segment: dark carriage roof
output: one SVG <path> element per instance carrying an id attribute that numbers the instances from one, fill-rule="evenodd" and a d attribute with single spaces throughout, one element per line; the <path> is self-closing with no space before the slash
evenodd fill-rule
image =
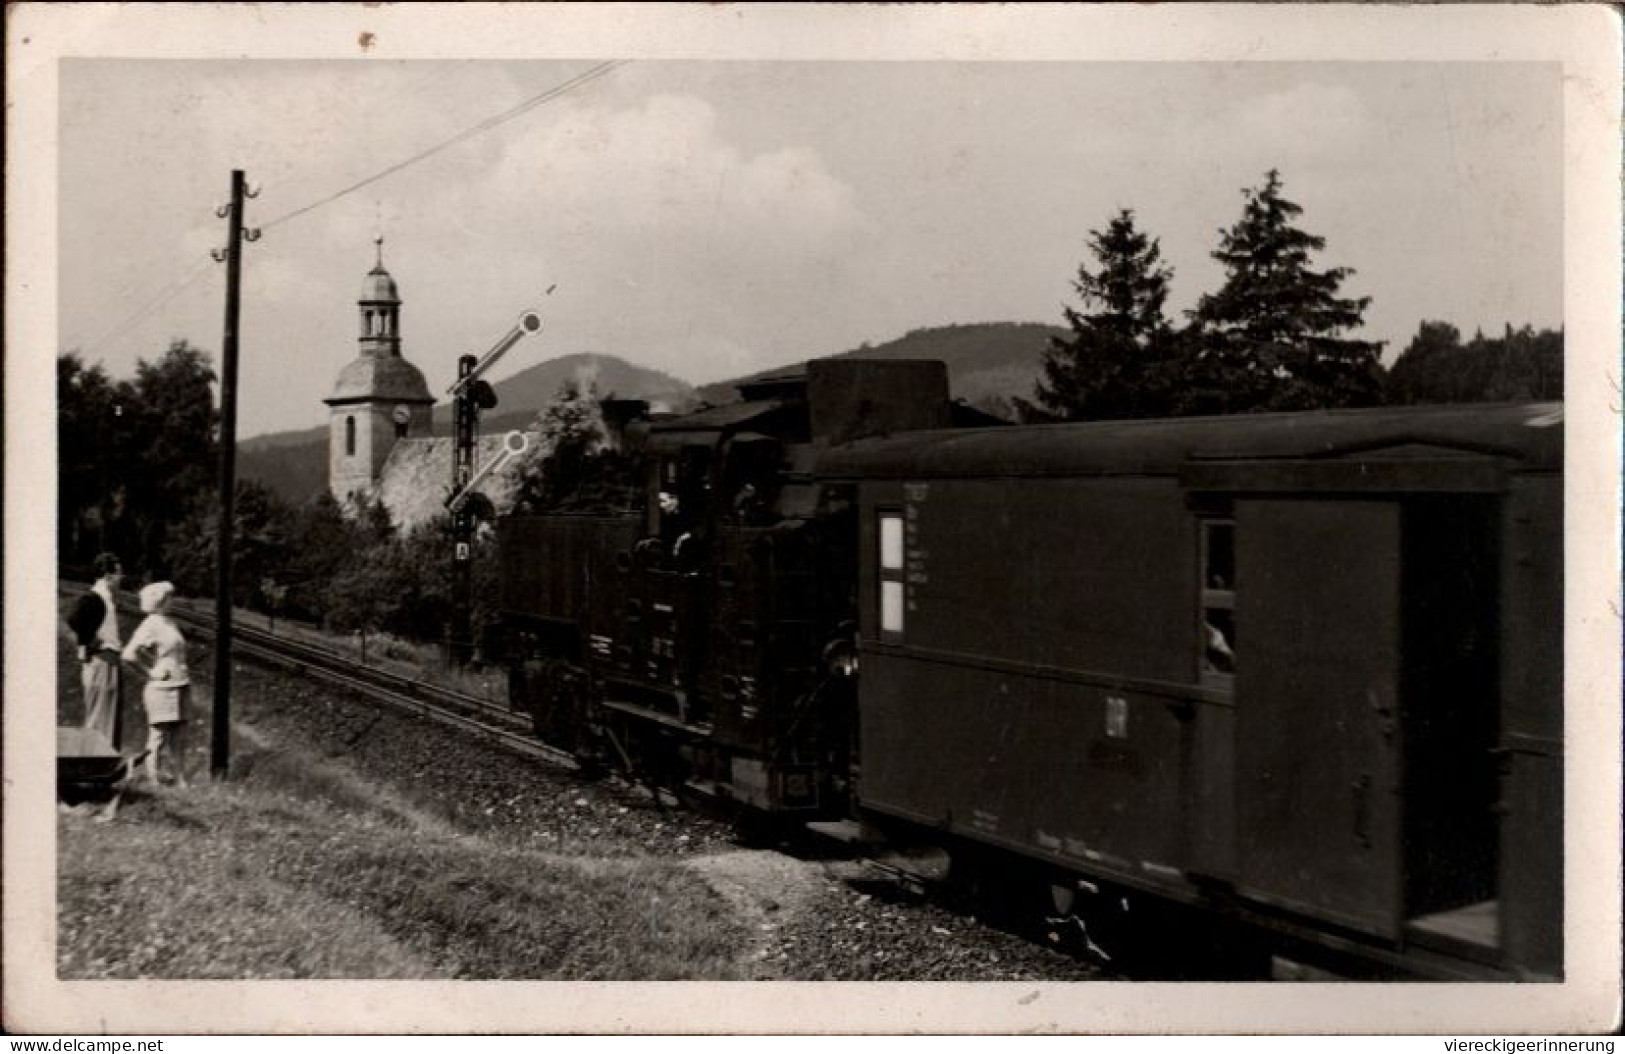
<path id="1" fill-rule="evenodd" d="M 771 434 L 805 432 L 805 404 L 799 400 L 775 399 L 757 400 L 714 407 L 688 414 L 655 419 L 650 423 L 646 449 L 657 452 L 672 451 L 691 445 L 714 447 L 729 438 L 745 432 L 762 431 Z"/>
<path id="2" fill-rule="evenodd" d="M 1377 457 L 1495 455 L 1514 461 L 1521 470 L 1560 470 L 1562 463 L 1562 403 L 1538 403 L 1346 410 L 1173 419 L 1071 423 L 990 429 L 917 432 L 861 441 L 831 449 L 821 461 L 819 474 L 835 478 L 929 478 L 935 476 L 1018 476 L 1171 474 L 1192 461 Z"/>
<path id="3" fill-rule="evenodd" d="M 783 399 L 764 399 L 712 407 L 690 413 L 655 419 L 650 427 L 652 433 L 732 431 L 782 409 L 790 402 Z"/>

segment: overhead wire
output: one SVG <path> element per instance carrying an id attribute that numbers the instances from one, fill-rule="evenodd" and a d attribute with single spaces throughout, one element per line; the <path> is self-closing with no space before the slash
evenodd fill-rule
<path id="1" fill-rule="evenodd" d="M 604 62 L 505 111 L 484 120 L 410 157 L 389 166 L 317 201 L 292 211 L 260 225 L 261 230 L 267 230 L 326 205 L 430 157 L 450 147 L 525 114 L 538 107 L 605 75 L 630 60 L 618 59 Z"/>
<path id="2" fill-rule="evenodd" d="M 258 226 L 262 232 L 314 211 L 473 137 L 514 119 L 606 75 L 631 60 L 616 59 L 603 62 L 500 113 L 485 119 L 438 143 L 372 174 L 316 201 L 291 211 Z M 213 258 L 204 258 L 188 273 L 159 292 L 129 316 L 85 347 L 87 352 L 98 348 L 132 328 L 194 283 L 208 271 Z"/>

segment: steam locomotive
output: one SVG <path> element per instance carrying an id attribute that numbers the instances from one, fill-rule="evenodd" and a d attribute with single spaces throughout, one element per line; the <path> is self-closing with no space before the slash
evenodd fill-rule
<path id="1" fill-rule="evenodd" d="M 951 400 L 940 362 L 828 359 L 741 385 L 742 402 L 682 416 L 649 415 L 633 404 L 605 405 L 614 441 L 637 469 L 632 499 L 618 509 L 514 515 L 498 524 L 511 695 L 548 742 L 664 785 L 703 791 L 758 819 L 848 821 L 1028 879 L 1050 890 L 1055 911 L 1143 896 L 1272 935 L 1297 963 L 1390 975 L 1463 979 L 1560 978 L 1562 966 L 1562 701 L 1563 437 L 1561 404 L 1362 410 L 1028 426 L 1007 426 Z"/>

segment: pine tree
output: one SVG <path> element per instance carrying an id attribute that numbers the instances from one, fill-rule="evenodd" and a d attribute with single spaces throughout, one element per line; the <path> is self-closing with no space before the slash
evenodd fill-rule
<path id="1" fill-rule="evenodd" d="M 1161 264 L 1159 242 L 1136 228 L 1132 210 L 1124 209 L 1111 219 L 1105 231 L 1091 230 L 1088 245 L 1098 267 L 1080 266 L 1074 286 L 1083 308 L 1063 307 L 1072 335 L 1053 339 L 1043 361 L 1043 375 L 1035 390 L 1036 405 L 1019 399 L 1015 401 L 1025 419 L 1074 420 L 1152 416 L 1164 411 L 1160 365 L 1168 350 L 1169 326 L 1163 314 L 1172 271 Z"/>
<path id="2" fill-rule="evenodd" d="M 1443 321 L 1423 320 L 1416 334 L 1389 371 L 1386 385 L 1389 402 L 1403 405 L 1434 402 L 1458 401 L 1451 390 L 1451 383 L 1459 373 L 1462 344 L 1459 329 Z"/>
<path id="3" fill-rule="evenodd" d="M 1344 266 L 1315 271 L 1311 257 L 1325 248 L 1325 239 L 1293 226 L 1303 208 L 1282 196 L 1281 174 L 1272 168 L 1261 188 L 1248 189 L 1242 217 L 1229 231 L 1222 231 L 1219 249 L 1212 254 L 1225 268 L 1226 279 L 1219 292 L 1203 296 L 1192 316 L 1198 337 L 1195 362 L 1186 362 L 1186 384 L 1190 389 L 1222 394 L 1220 406 L 1203 406 L 1199 410 L 1248 411 L 1376 404 L 1381 401 L 1382 375 L 1378 357 L 1382 344 L 1343 337 L 1360 326 L 1371 298 L 1342 298 L 1337 295 L 1344 280 L 1355 273 Z"/>

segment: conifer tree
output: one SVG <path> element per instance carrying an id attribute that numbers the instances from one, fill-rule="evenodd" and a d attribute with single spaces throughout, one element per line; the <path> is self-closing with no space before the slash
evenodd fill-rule
<path id="1" fill-rule="evenodd" d="M 1212 254 L 1224 267 L 1227 279 L 1217 293 L 1203 296 L 1193 314 L 1195 361 L 1186 363 L 1186 403 L 1198 393 L 1212 405 L 1181 406 L 1185 412 L 1230 412 L 1376 404 L 1381 401 L 1382 375 L 1378 357 L 1382 344 L 1345 337 L 1361 325 L 1370 297 L 1344 298 L 1338 295 L 1341 284 L 1355 272 L 1343 266 L 1316 271 L 1311 257 L 1325 248 L 1325 240 L 1293 225 L 1303 209 L 1283 196 L 1280 173 L 1272 168 L 1262 187 L 1245 190 L 1246 202 L 1241 219 L 1221 236 L 1219 248 Z"/>
<path id="2" fill-rule="evenodd" d="M 1063 307 L 1072 335 L 1053 338 L 1043 361 L 1043 374 L 1035 390 L 1036 405 L 1020 399 L 1014 401 L 1027 420 L 1077 420 L 1151 416 L 1165 411 L 1161 363 L 1167 352 L 1169 328 L 1163 313 L 1172 271 L 1161 264 L 1159 242 L 1136 228 L 1132 210 L 1122 209 L 1103 231 L 1091 230 L 1088 244 L 1098 266 L 1080 266 L 1074 286 L 1082 308 Z"/>

